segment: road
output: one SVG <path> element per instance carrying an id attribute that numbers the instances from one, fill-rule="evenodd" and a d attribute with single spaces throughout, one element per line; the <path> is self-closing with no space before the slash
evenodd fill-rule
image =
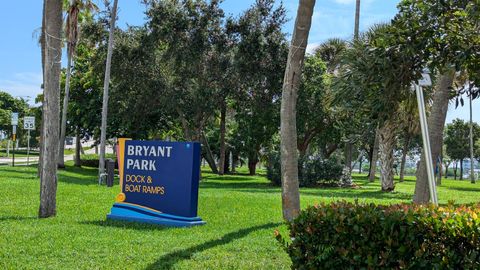
<path id="1" fill-rule="evenodd" d="M 15 165 L 17 165 L 22 166 L 27 165 L 27 157 L 16 157 L 15 160 Z M 1 157 L 0 160 L 0 165 L 12 165 L 12 158 L 11 156 L 9 157 Z M 38 164 L 39 157 L 37 156 L 30 156 L 29 159 L 29 164 Z M 70 155 L 65 155 L 65 161 L 70 161 L 74 159 L 74 155 L 72 154 Z M 95 154 L 95 150 L 96 149 L 92 148 L 85 151 L 85 154 Z M 113 150 L 111 146 L 110 146 L 106 148 L 106 153 L 113 153 Z"/>

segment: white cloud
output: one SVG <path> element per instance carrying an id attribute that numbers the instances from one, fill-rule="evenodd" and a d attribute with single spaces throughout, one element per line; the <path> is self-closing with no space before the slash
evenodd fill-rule
<path id="1" fill-rule="evenodd" d="M 38 94 L 42 93 L 41 85 L 42 83 L 42 74 L 28 72 L 18 73 L 14 74 L 13 78 L 9 78 L 5 79 L 0 77 L 0 90 L 8 93 L 16 97 L 20 97 L 28 100 L 31 105 L 35 105 L 35 99 Z"/>

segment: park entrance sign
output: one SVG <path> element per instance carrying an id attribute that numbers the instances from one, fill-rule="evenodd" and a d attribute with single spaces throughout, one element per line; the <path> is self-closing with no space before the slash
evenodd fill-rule
<path id="1" fill-rule="evenodd" d="M 110 219 L 134 221 L 181 227 L 199 225 L 206 223 L 197 217 L 198 189 L 200 170 L 200 162 L 201 148 L 199 143 L 192 142 L 139 141 L 124 139 L 119 139 L 118 154 L 118 159 L 121 193 L 117 195 L 116 201 L 106 218 Z"/>

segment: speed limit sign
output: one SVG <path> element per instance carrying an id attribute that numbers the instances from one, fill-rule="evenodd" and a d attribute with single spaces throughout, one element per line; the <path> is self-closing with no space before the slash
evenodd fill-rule
<path id="1" fill-rule="evenodd" d="M 24 129 L 29 130 L 34 130 L 35 128 L 35 117 L 27 116 L 25 117 L 24 118 Z"/>

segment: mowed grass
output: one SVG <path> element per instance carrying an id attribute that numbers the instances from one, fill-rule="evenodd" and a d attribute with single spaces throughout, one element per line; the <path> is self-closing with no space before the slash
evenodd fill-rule
<path id="1" fill-rule="evenodd" d="M 221 177 L 204 172 L 199 195 L 199 215 L 208 223 L 203 226 L 188 228 L 169 228 L 125 222 L 106 221 L 105 216 L 109 211 L 120 186 L 109 188 L 96 185 L 96 168 L 74 168 L 69 162 L 66 170 L 59 173 L 57 204 L 57 217 L 47 219 L 37 219 L 39 199 L 39 184 L 35 167 L 0 167 L 0 199 L 2 203 L 0 210 L 0 269 L 290 269 L 290 259 L 274 238 L 274 230 L 279 229 L 283 235 L 287 232 L 281 216 L 281 188 L 271 186 L 264 176 L 229 175 Z M 360 189 L 301 189 L 302 207 L 324 201 L 343 200 L 373 202 L 385 204 L 411 201 L 415 183 L 411 177 L 405 183 L 398 183 L 394 193 L 381 193 L 378 181 L 369 184 L 365 176 L 356 175 L 355 180 Z M 443 186 L 439 188 L 440 203 L 445 203 L 449 200 L 455 200 L 459 203 L 477 202 L 480 194 L 480 184 L 471 184 L 467 181 L 444 180 Z"/>

